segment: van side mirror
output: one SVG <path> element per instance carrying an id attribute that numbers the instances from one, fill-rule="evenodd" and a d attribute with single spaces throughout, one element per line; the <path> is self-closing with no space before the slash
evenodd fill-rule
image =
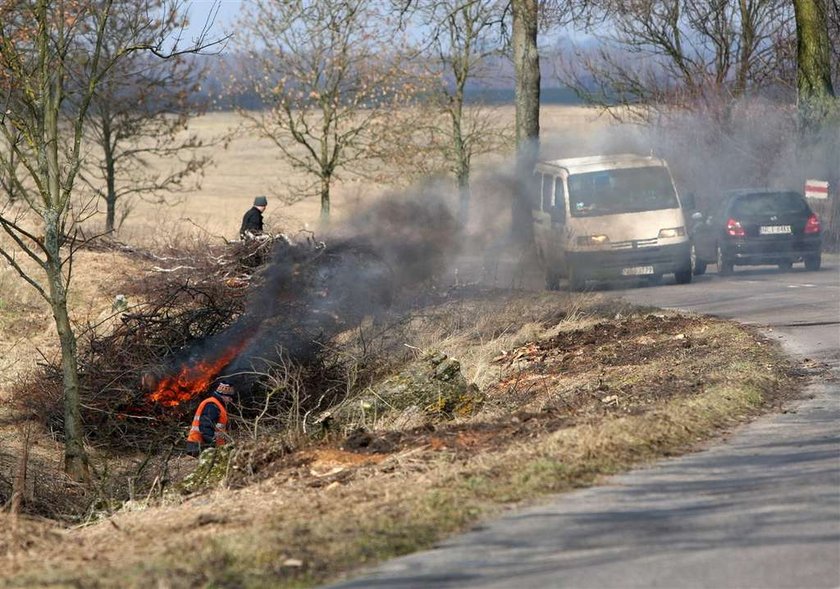
<path id="1" fill-rule="evenodd" d="M 696 210 L 696 201 L 694 192 L 688 192 L 683 199 L 683 205 L 684 209 L 691 210 Z"/>

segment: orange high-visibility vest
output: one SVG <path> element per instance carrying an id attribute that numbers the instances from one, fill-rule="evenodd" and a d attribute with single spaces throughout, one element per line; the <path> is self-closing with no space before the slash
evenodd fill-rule
<path id="1" fill-rule="evenodd" d="M 216 446 L 221 446 L 225 444 L 225 440 L 224 436 L 228 420 L 228 415 L 223 403 L 215 397 L 207 397 L 198 407 L 194 416 L 190 430 L 187 439 L 190 442 L 203 443 L 203 438 L 200 431 L 200 419 L 206 405 L 211 402 L 217 405 L 220 410 L 220 414 L 219 419 L 215 426 L 215 442 Z"/>

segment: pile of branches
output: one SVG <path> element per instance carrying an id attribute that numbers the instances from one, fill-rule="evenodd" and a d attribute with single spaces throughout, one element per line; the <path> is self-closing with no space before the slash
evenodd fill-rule
<path id="1" fill-rule="evenodd" d="M 206 392 L 174 407 L 151 403 L 149 382 L 176 372 L 178 366 L 200 359 L 203 352 L 230 338 L 232 333 L 249 333 L 249 344 L 225 373 L 233 374 L 240 401 L 237 405 L 246 421 L 262 414 L 285 415 L 291 411 L 312 415 L 340 401 L 349 393 L 343 356 L 328 345 L 333 336 L 357 325 L 365 318 L 389 307 L 394 293 L 390 268 L 365 242 L 343 241 L 329 247 L 311 242 L 294 244 L 284 239 L 240 243 L 185 252 L 177 256 L 157 257 L 146 270 L 121 285 L 127 307 L 103 325 L 90 325 L 80 334 L 78 357 L 82 411 L 88 442 L 110 451 L 119 450 L 162 452 L 182 443 L 188 421 Z M 60 361 L 47 361 L 17 385 L 15 395 L 19 406 L 61 436 L 63 425 L 63 388 Z M 355 357 L 353 380 L 360 382 L 359 359 Z M 288 394 L 290 375 L 294 377 L 294 397 Z"/>
<path id="2" fill-rule="evenodd" d="M 144 252 L 137 255 L 150 262 L 145 270 L 125 280 L 119 287 L 123 294 L 114 301 L 114 314 L 101 324 L 85 326 L 78 334 L 78 358 L 83 417 L 89 441 L 113 448 L 147 448 L 150 442 L 166 443 L 181 426 L 182 415 L 178 412 L 161 413 L 148 405 L 142 379 L 144 374 L 166 363 L 168 358 L 227 328 L 242 314 L 247 296 L 252 284 L 259 279 L 257 272 L 270 244 L 263 242 L 241 242 L 225 246 L 203 247 L 173 255 L 161 255 Z M 13 397 L 20 410 L 37 418 L 60 438 L 63 427 L 63 384 L 60 358 L 42 361 L 37 371 L 23 377 L 14 388 Z"/>

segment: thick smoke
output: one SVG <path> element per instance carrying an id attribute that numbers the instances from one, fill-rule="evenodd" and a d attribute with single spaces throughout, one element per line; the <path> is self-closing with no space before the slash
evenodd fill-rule
<path id="1" fill-rule="evenodd" d="M 249 302 L 246 313 L 227 331 L 213 340 L 212 347 L 219 349 L 233 346 L 244 338 L 245 343 L 233 362 L 223 371 L 226 377 L 242 386 L 252 381 L 255 374 L 264 371 L 283 356 L 303 364 L 315 359 L 325 343 L 335 335 L 360 323 L 365 317 L 382 313 L 407 289 L 429 280 L 444 270 L 447 260 L 458 250 L 458 234 L 456 222 L 444 200 L 433 192 L 418 191 L 386 198 L 357 215 L 333 233 L 325 236 L 324 243 L 278 243 L 261 277 L 261 284 Z"/>
<path id="2" fill-rule="evenodd" d="M 757 98 L 743 100 L 731 105 L 724 121 L 702 112 L 678 111 L 660 114 L 645 125 L 623 124 L 604 126 L 595 132 L 565 134 L 543 138 L 541 158 L 546 159 L 627 152 L 651 154 L 667 159 L 681 193 L 694 193 L 700 206 L 711 206 L 725 190 L 749 187 L 753 188 L 766 187 L 802 191 L 807 178 L 830 180 L 836 187 L 840 168 L 840 128 L 836 120 L 826 122 L 819 133 L 804 141 L 798 131 L 796 109 L 789 105 Z"/>

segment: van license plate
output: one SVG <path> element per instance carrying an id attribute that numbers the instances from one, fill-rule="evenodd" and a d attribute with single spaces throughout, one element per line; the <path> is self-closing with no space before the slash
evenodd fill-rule
<path id="1" fill-rule="evenodd" d="M 760 234 L 764 235 L 777 234 L 791 234 L 791 225 L 782 225 L 780 226 L 760 226 Z"/>
<path id="2" fill-rule="evenodd" d="M 622 268 L 622 276 L 635 276 L 650 275 L 654 274 L 654 270 L 653 266 L 641 266 L 637 267 Z"/>

